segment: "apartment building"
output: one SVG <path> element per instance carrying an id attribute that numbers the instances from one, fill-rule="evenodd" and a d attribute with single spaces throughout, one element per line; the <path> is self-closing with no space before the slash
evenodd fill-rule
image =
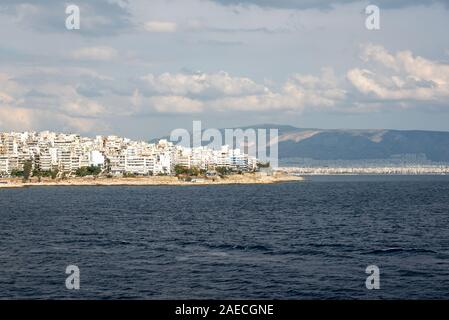
<path id="1" fill-rule="evenodd" d="M 209 170 L 221 165 L 236 170 L 249 170 L 256 165 L 257 160 L 248 156 L 239 150 L 234 150 L 227 146 L 223 146 L 217 151 L 204 146 L 192 148 L 187 148 L 175 145 L 171 142 L 163 139 L 156 143 L 149 143 L 142 141 L 136 141 L 112 135 L 108 136 L 98 136 L 94 138 L 82 137 L 77 134 L 67 134 L 44 131 L 42 132 L 0 133 L 0 174 L 10 174 L 12 170 L 23 170 L 23 166 L 26 161 L 32 161 L 34 169 L 45 171 L 57 169 L 70 175 L 75 173 L 77 169 L 90 166 L 100 166 L 104 171 L 114 175 L 120 175 L 130 173 L 141 175 L 155 174 L 172 174 L 177 164 L 190 168 L 194 166 L 200 169 Z"/>

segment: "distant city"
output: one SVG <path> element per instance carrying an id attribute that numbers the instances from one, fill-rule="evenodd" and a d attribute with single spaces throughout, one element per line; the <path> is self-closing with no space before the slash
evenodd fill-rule
<path id="1" fill-rule="evenodd" d="M 383 159 L 334 160 L 320 160 L 308 158 L 303 158 L 297 157 L 280 159 L 279 163 L 282 169 L 287 172 L 302 175 L 327 175 L 350 174 L 395 174 L 408 175 L 431 174 L 449 174 L 449 163 L 444 161 L 438 162 L 427 159 L 426 154 L 399 154 Z"/>
<path id="2" fill-rule="evenodd" d="M 46 131 L 42 132 L 20 132 L 0 133 L 0 177 L 20 176 L 27 162 L 33 172 L 71 176 L 81 172 L 97 172 L 113 176 L 134 175 L 169 175 L 174 174 L 175 167 L 179 166 L 201 170 L 214 170 L 219 167 L 234 171 L 251 171 L 257 168 L 257 159 L 244 153 L 239 149 L 233 149 L 226 145 L 222 146 L 217 150 L 203 146 L 192 148 L 188 148 L 177 145 L 163 138 L 156 143 L 133 140 L 113 135 L 107 136 L 96 136 L 95 138 L 83 137 L 78 134 L 68 134 Z M 94 168 L 96 171 L 83 170 Z"/>
<path id="3" fill-rule="evenodd" d="M 0 177 L 22 177 L 27 162 L 32 175 L 59 177 L 94 175 L 105 175 L 114 177 L 129 176 L 175 175 L 177 167 L 200 170 L 204 173 L 225 169 L 231 172 L 248 172 L 257 170 L 261 164 L 258 159 L 227 145 L 214 149 L 204 146 L 190 148 L 175 144 L 163 138 L 154 142 L 137 141 L 115 135 L 90 137 L 84 137 L 78 134 L 70 134 L 45 131 L 41 132 L 0 132 Z M 425 154 L 399 154 L 386 159 L 332 160 L 321 160 L 297 157 L 279 159 L 279 169 L 291 174 L 306 175 L 350 174 L 449 174 L 449 163 L 430 161 Z"/>

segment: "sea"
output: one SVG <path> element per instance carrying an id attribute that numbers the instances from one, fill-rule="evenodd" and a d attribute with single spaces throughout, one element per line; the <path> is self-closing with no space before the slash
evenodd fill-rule
<path id="1" fill-rule="evenodd" d="M 312 176 L 304 181 L 262 185 L 152 186 L 73 186 L 0 189 L 0 299 L 449 299 L 449 176 Z M 79 269 L 79 289 L 67 289 L 66 279 L 72 275 L 66 272 L 69 265 Z M 369 266 L 378 267 L 378 288 L 366 286 L 371 275 Z"/>

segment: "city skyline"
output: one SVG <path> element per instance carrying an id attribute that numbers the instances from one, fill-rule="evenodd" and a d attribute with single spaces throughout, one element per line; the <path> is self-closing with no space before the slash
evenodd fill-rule
<path id="1" fill-rule="evenodd" d="M 105 136 L 98 135 L 94 138 L 85 137 L 78 134 L 67 134 L 56 132 L 45 131 L 41 132 L 0 132 L 0 177 L 4 175 L 10 176 L 17 172 L 23 172 L 28 160 L 31 164 L 31 168 L 37 172 L 50 172 L 54 171 L 71 175 L 75 175 L 81 168 L 98 167 L 103 175 L 122 176 L 126 174 L 145 175 L 171 175 L 175 173 L 177 165 L 189 169 L 196 168 L 197 170 L 212 171 L 220 167 L 227 168 L 234 171 L 251 171 L 255 169 L 257 164 L 257 159 L 231 146 L 223 145 L 219 148 L 212 148 L 203 146 L 195 147 L 187 147 L 175 144 L 163 138 L 156 143 L 137 141 L 115 135 Z"/>

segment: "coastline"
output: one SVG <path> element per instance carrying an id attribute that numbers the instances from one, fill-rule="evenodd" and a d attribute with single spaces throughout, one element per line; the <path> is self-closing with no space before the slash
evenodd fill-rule
<path id="1" fill-rule="evenodd" d="M 174 176 L 163 176 L 133 177 L 95 178 L 91 177 L 77 178 L 70 178 L 59 180 L 43 179 L 40 183 L 36 178 L 32 178 L 30 182 L 23 182 L 19 179 L 0 179 L 0 189 L 5 188 L 15 188 L 47 186 L 155 186 L 159 185 L 176 186 L 203 185 L 245 184 L 270 184 L 297 181 L 304 181 L 303 177 L 276 173 L 272 175 L 255 174 L 231 175 L 222 178 L 218 177 L 210 178 L 192 178 L 192 181 L 183 181 Z"/>
<path id="2" fill-rule="evenodd" d="M 445 175 L 449 174 L 449 166 L 443 165 L 438 166 L 434 165 L 435 166 L 415 166 L 393 167 L 306 167 L 302 168 L 300 167 L 283 167 L 279 169 L 286 173 L 290 174 L 303 176 L 324 175 Z"/>

